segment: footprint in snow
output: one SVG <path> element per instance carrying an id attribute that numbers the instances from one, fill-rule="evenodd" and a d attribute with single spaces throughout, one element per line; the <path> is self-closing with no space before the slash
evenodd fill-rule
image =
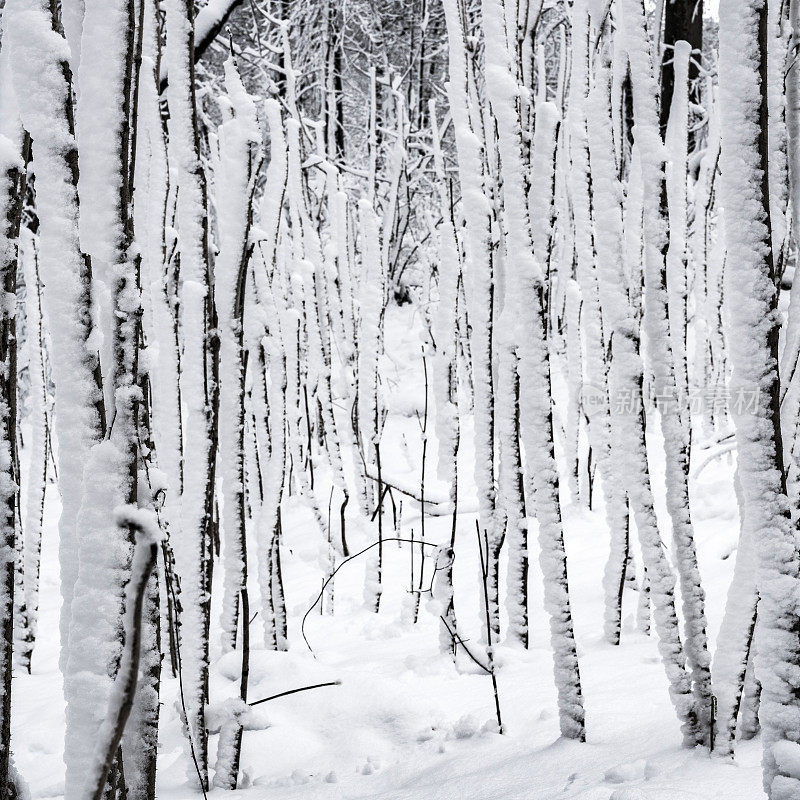
<path id="1" fill-rule="evenodd" d="M 366 763 L 362 767 L 360 771 L 362 775 L 370 775 L 377 771 L 380 767 L 380 761 L 371 757 L 368 757 Z"/>
<path id="2" fill-rule="evenodd" d="M 633 762 L 618 765 L 606 771 L 604 777 L 605 781 L 611 783 L 624 783 L 640 779 L 644 777 L 647 764 L 644 758 Z"/>
<path id="3" fill-rule="evenodd" d="M 610 795 L 609 800 L 646 800 L 646 796 L 644 792 L 635 788 L 622 788 L 616 790 Z"/>

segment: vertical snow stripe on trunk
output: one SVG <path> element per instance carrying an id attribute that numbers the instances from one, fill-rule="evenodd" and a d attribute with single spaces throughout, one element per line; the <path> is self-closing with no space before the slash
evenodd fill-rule
<path id="1" fill-rule="evenodd" d="M 698 743 L 708 743 L 710 735 L 711 691 L 703 591 L 698 570 L 690 512 L 688 485 L 688 434 L 681 421 L 674 357 L 670 341 L 665 257 L 669 244 L 665 204 L 664 146 L 660 135 L 656 101 L 657 87 L 647 34 L 644 7 L 641 0 L 623 0 L 621 8 L 623 35 L 630 62 L 635 123 L 634 136 L 641 159 L 644 197 L 643 220 L 645 307 L 644 323 L 649 367 L 653 370 L 655 394 L 660 417 L 666 457 L 666 483 L 667 505 L 672 522 L 673 542 L 680 582 L 686 628 L 685 653 L 691 672 L 693 698 L 681 713 L 687 735 L 693 735 Z M 663 570 L 648 568 L 654 605 L 659 595 L 665 603 L 662 610 L 673 605 L 673 579 L 666 561 Z M 674 689 L 681 694 L 680 680 L 675 680 Z M 679 640 L 677 628 L 673 633 L 677 644 Z M 658 587 L 663 580 L 663 593 Z"/>
<path id="2" fill-rule="evenodd" d="M 544 578 L 545 605 L 549 614 L 561 734 L 568 738 L 585 739 L 583 703 L 571 614 L 553 438 L 544 273 L 535 252 L 526 192 L 518 86 L 512 66 L 503 6 L 500 0 L 482 0 L 483 24 L 486 46 L 486 88 L 496 122 L 504 199 L 502 223 L 508 267 L 508 290 L 505 307 L 498 321 L 500 347 L 508 347 L 507 341 L 518 342 L 520 390 L 520 410 L 528 469 L 533 478 L 535 507 L 541 543 L 540 561 Z M 528 628 L 519 608 L 515 607 L 517 635 L 523 642 Z M 525 547 L 524 527 L 516 533 L 518 558 Z M 520 479 L 519 470 L 511 458 L 505 465 L 511 471 L 508 480 Z M 526 579 L 524 562 L 520 562 L 518 583 Z M 504 431 L 511 434 L 504 446 L 513 448 L 514 431 Z M 513 382 L 506 389 L 514 398 Z M 524 520 L 524 508 L 515 511 Z"/>
<path id="3" fill-rule="evenodd" d="M 466 225 L 465 238 L 464 291 L 472 334 L 470 346 L 474 395 L 475 461 L 475 480 L 478 492 L 481 529 L 487 532 L 492 543 L 496 540 L 495 506 L 496 492 L 494 472 L 495 466 L 494 378 L 492 373 L 494 272 L 490 225 L 491 211 L 485 188 L 487 178 L 486 152 L 482 126 L 477 125 L 473 98 L 474 82 L 465 43 L 465 25 L 460 4 L 455 0 L 444 0 L 443 5 L 447 25 L 449 61 L 449 82 L 447 87 L 454 127 L 464 217 Z M 494 628 L 500 625 L 496 617 L 497 611 L 493 607 L 489 619 Z"/>
<path id="4" fill-rule="evenodd" d="M 19 494 L 17 443 L 17 354 L 15 318 L 15 301 L 21 216 L 27 176 L 27 153 L 28 141 L 23 138 L 18 118 L 5 121 L 4 128 L 11 122 L 19 133 L 11 138 L 0 132 L 0 290 L 4 294 L 0 310 L 0 618 L 0 743 L 0 793 L 13 798 L 18 792 L 11 755 L 12 671 L 13 666 L 15 590 L 25 589 L 22 585 L 17 586 L 17 564 L 22 565 L 21 557 L 22 551 L 17 533 L 21 528 L 17 514 Z M 17 605 L 24 604 L 24 591 L 17 598 Z M 4 59 L 3 68 L 8 69 L 8 60 Z"/>
<path id="5" fill-rule="evenodd" d="M 242 590 L 246 589 L 247 569 L 245 530 L 244 420 L 245 372 L 243 335 L 246 281 L 250 253 L 249 234 L 252 221 L 252 204 L 259 164 L 261 135 L 252 98 L 246 92 L 233 59 L 225 62 L 226 85 L 232 116 L 221 124 L 219 131 L 219 161 L 215 177 L 220 248 L 215 267 L 215 297 L 220 329 L 220 403 L 219 456 L 223 490 L 224 569 L 225 573 L 221 626 L 223 651 L 234 649 L 236 644 L 239 600 Z"/>
<path id="6" fill-rule="evenodd" d="M 181 501 L 182 521 L 179 540 L 175 541 L 175 555 L 184 599 L 181 623 L 181 642 L 184 692 L 186 696 L 188 734 L 193 742 L 202 784 L 207 789 L 207 733 L 205 725 L 205 707 L 208 697 L 208 578 L 210 570 L 214 477 L 213 441 L 216 387 L 211 384 L 215 345 L 209 332 L 213 310 L 209 274 L 206 179 L 200 160 L 192 53 L 194 8 L 193 0 L 166 0 L 166 45 L 164 62 L 170 78 L 167 93 L 170 115 L 168 128 L 170 165 L 175 169 L 178 183 L 176 223 L 181 261 L 181 329 L 183 348 L 180 381 L 181 395 L 185 404 L 184 459 L 193 469 L 185 471 Z M 187 768 L 190 781 L 196 778 L 194 766 L 190 763 Z"/>
<path id="7" fill-rule="evenodd" d="M 137 501 L 138 460 L 137 419 L 141 394 L 138 382 L 138 354 L 141 318 L 140 259 L 132 253 L 133 237 L 130 148 L 137 120 L 131 114 L 135 36 L 133 0 L 117 0 L 113 3 L 86 0 L 83 24 L 76 119 L 81 177 L 78 186 L 81 203 L 81 245 L 95 263 L 103 263 L 102 281 L 108 294 L 110 312 L 103 335 L 111 359 L 105 394 L 112 404 L 105 439 L 91 447 L 84 467 L 82 501 L 77 523 L 78 569 L 72 603 L 67 666 L 64 683 L 67 703 L 65 749 L 65 798 L 85 797 L 94 763 L 94 750 L 105 738 L 100 725 L 106 707 L 115 694 L 114 681 L 123 656 L 124 618 L 128 611 L 125 588 L 130 578 L 133 529 L 115 518 L 114 509 Z M 117 744 L 107 775 L 109 785 L 124 785 Z"/>
<path id="8" fill-rule="evenodd" d="M 778 373 L 778 325 L 774 254 L 772 250 L 767 162 L 767 10 L 762 0 L 723 1 L 720 8 L 720 93 L 722 128 L 721 170 L 727 256 L 725 277 L 726 329 L 732 367 L 730 386 L 738 452 L 738 467 L 746 524 L 752 531 L 758 556 L 759 628 L 756 674 L 762 684 L 761 715 L 763 726 L 763 786 L 771 800 L 794 797 L 800 793 L 800 773 L 797 768 L 800 709 L 796 676 L 800 667 L 800 644 L 797 600 L 800 577 L 797 533 L 791 524 L 785 482 L 781 442 Z"/>
<path id="9" fill-rule="evenodd" d="M 609 434 L 603 454 L 603 484 L 606 503 L 606 515 L 610 536 L 610 551 L 603 579 L 606 600 L 604 622 L 605 639 L 614 645 L 620 642 L 623 590 L 629 553 L 628 530 L 629 523 L 625 488 L 620 477 L 623 471 L 620 452 L 621 444 L 614 435 L 614 425 L 611 416 L 615 405 L 620 402 L 620 391 L 631 392 L 630 382 L 623 389 L 615 372 L 612 379 L 613 361 L 617 346 L 614 339 L 632 311 L 624 289 L 622 270 L 624 249 L 622 204 L 623 190 L 618 180 L 613 147 L 611 109 L 611 75 L 608 52 L 600 54 L 603 61 L 597 70 L 587 104 L 588 138 L 594 199 L 593 212 L 597 265 L 597 286 L 609 365 L 602 412 L 608 415 Z"/>

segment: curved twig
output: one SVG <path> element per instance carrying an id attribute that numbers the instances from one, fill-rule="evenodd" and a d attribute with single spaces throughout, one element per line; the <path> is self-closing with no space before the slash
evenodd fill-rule
<path id="1" fill-rule="evenodd" d="M 439 616 L 448 631 L 453 641 L 457 645 L 461 645 L 465 652 L 476 665 L 488 674 L 492 675 L 492 670 L 478 660 L 472 653 L 466 645 L 466 642 L 459 636 L 451 630 L 444 616 Z"/>
<path id="2" fill-rule="evenodd" d="M 333 681 L 306 686 L 300 687 L 282 692 L 248 703 L 248 705 L 252 707 L 281 697 L 309 690 L 328 686 L 341 685 L 342 681 L 340 680 Z"/>
<path id="3" fill-rule="evenodd" d="M 301 634 L 310 652 L 315 655 L 313 650 L 305 634 L 305 624 L 308 617 L 322 598 L 326 587 L 344 565 L 357 558 L 383 542 L 393 541 L 402 542 L 413 544 L 423 544 L 430 547 L 439 547 L 436 544 L 415 542 L 409 539 L 398 537 L 384 538 L 381 542 L 374 542 L 357 553 L 343 560 L 335 569 L 322 585 L 321 589 L 313 603 L 307 610 L 304 615 L 301 622 Z"/>

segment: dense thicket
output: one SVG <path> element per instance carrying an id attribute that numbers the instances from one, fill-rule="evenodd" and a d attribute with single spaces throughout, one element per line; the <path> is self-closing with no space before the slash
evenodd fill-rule
<path id="1" fill-rule="evenodd" d="M 299 496 L 314 522 L 305 535 L 319 554 L 321 610 L 336 615 L 335 574 L 349 558 L 365 561 L 364 608 L 385 615 L 385 554 L 390 540 L 408 548 L 411 573 L 403 623 L 414 625 L 425 607 L 438 616 L 439 646 L 460 670 L 462 650 L 492 679 L 500 731 L 496 644 L 530 647 L 530 542 L 537 535 L 561 736 L 585 742 L 587 731 L 563 525 L 565 506 L 603 509 L 610 548 L 602 575 L 605 647 L 618 647 L 633 588 L 640 630 L 655 635 L 684 742 L 732 758 L 736 739 L 763 730 L 765 791 L 774 800 L 799 796 L 798 599 L 800 281 L 794 281 L 800 209 L 799 2 L 722 0 L 719 31 L 699 2 L 624 0 L 207 0 L 5 0 L 0 41 L 0 467 L 0 607 L 0 797 L 23 797 L 26 789 L 12 762 L 12 669 L 30 671 L 36 648 L 43 509 L 47 490 L 60 493 L 61 658 L 66 703 L 65 798 L 155 797 L 161 681 L 178 680 L 188 780 L 199 790 L 238 788 L 243 737 L 253 718 L 248 682 L 251 649 L 286 650 L 301 638 L 287 623 L 294 587 L 283 580 L 286 498 Z M 712 654 L 692 516 L 691 471 L 735 448 L 740 527 L 738 555 L 722 628 Z M 421 319 L 424 386 L 417 485 L 398 480 L 387 454 L 388 312 L 408 303 Z M 452 574 L 465 529 L 482 567 L 470 590 L 480 609 L 481 642 L 467 645 Z M 209 691 L 209 666 L 216 653 L 237 654 L 238 696 L 219 704 Z M 425 531 L 432 514 L 453 519 L 441 542 Z M 415 532 L 402 524 L 402 503 L 420 510 Z M 468 481 L 457 465 L 466 444 L 475 449 Z M 215 718 L 216 764 L 209 761 L 210 713 Z M 433 466 L 447 493 L 430 490 Z M 655 513 L 663 493 L 668 516 Z"/>

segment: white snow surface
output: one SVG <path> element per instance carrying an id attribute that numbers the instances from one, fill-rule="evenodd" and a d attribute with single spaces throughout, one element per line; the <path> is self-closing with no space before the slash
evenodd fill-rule
<path id="1" fill-rule="evenodd" d="M 602 574 L 609 543 L 603 507 L 583 511 L 569 505 L 569 492 L 563 480 L 564 525 L 572 605 L 586 712 L 587 743 L 560 740 L 547 615 L 543 607 L 536 520 L 530 518 L 531 575 L 530 650 L 499 646 L 495 655 L 505 734 L 496 733 L 490 679 L 460 654 L 457 667 L 438 648 L 438 620 L 423 603 L 417 626 L 401 620 L 408 570 L 408 550 L 391 543 L 384 548 L 383 597 L 379 616 L 364 610 L 364 559 L 345 565 L 336 576 L 336 614 L 310 614 L 305 629 L 316 658 L 303 645 L 299 621 L 319 592 L 322 571 L 317 556 L 318 534 L 310 508 L 294 494 L 283 502 L 283 559 L 291 649 L 287 653 L 257 649 L 251 654 L 250 700 L 309 684 L 341 679 L 341 685 L 291 695 L 255 707 L 245 720 L 240 797 L 255 800 L 551 800 L 559 797 L 589 800 L 754 800 L 761 797 L 760 740 L 738 743 L 734 763 L 681 747 L 681 736 L 654 636 L 647 637 L 635 628 L 637 593 L 625 589 L 621 646 L 604 643 Z M 43 543 L 40 631 L 31 674 L 15 676 L 13 730 L 16 766 L 30 783 L 32 798 L 60 798 L 64 791 L 63 741 L 64 707 L 58 661 L 58 495 L 52 485 L 48 490 Z M 389 414 L 381 442 L 387 467 L 412 486 L 418 481 L 421 445 L 416 415 L 424 400 L 419 321 L 412 310 L 389 307 L 386 318 L 386 345 L 389 364 L 385 400 Z M 738 523 L 733 483 L 734 462 L 722 459 L 707 466 L 691 484 L 700 567 L 706 589 L 712 653 L 732 572 Z M 474 529 L 476 498 L 471 476 L 474 456 L 472 419 L 463 417 L 459 469 L 464 512 L 459 518 L 454 575 L 456 609 L 464 637 L 476 643 L 481 627 L 476 589 L 478 560 Z M 177 709 L 178 688 L 165 659 L 159 756 L 158 796 L 164 800 L 188 800 L 202 795 L 187 783 L 187 761 Z M 210 765 L 215 763 L 219 733 L 230 699 L 238 695 L 240 653 L 220 654 L 218 629 L 212 632 Z M 659 523 L 669 525 L 664 499 L 662 443 L 655 438 L 649 449 Z M 433 542 L 449 541 L 451 519 L 444 516 L 426 519 L 426 536 Z M 405 499 L 401 536 L 419 529 L 419 507 Z M 789 769 L 800 765 L 800 751 L 786 747 L 774 756 Z M 553 378 L 556 405 L 565 403 L 565 383 L 557 373 Z M 353 551 L 368 541 L 352 521 Z M 320 469 L 320 496 L 326 496 L 331 476 Z M 431 492 L 446 495 L 447 486 L 431 479 Z M 258 608 L 257 581 L 251 580 L 252 603 Z M 222 789 L 212 789 L 210 798 L 231 797 Z M 428 458 L 439 450 L 433 441 Z"/>

